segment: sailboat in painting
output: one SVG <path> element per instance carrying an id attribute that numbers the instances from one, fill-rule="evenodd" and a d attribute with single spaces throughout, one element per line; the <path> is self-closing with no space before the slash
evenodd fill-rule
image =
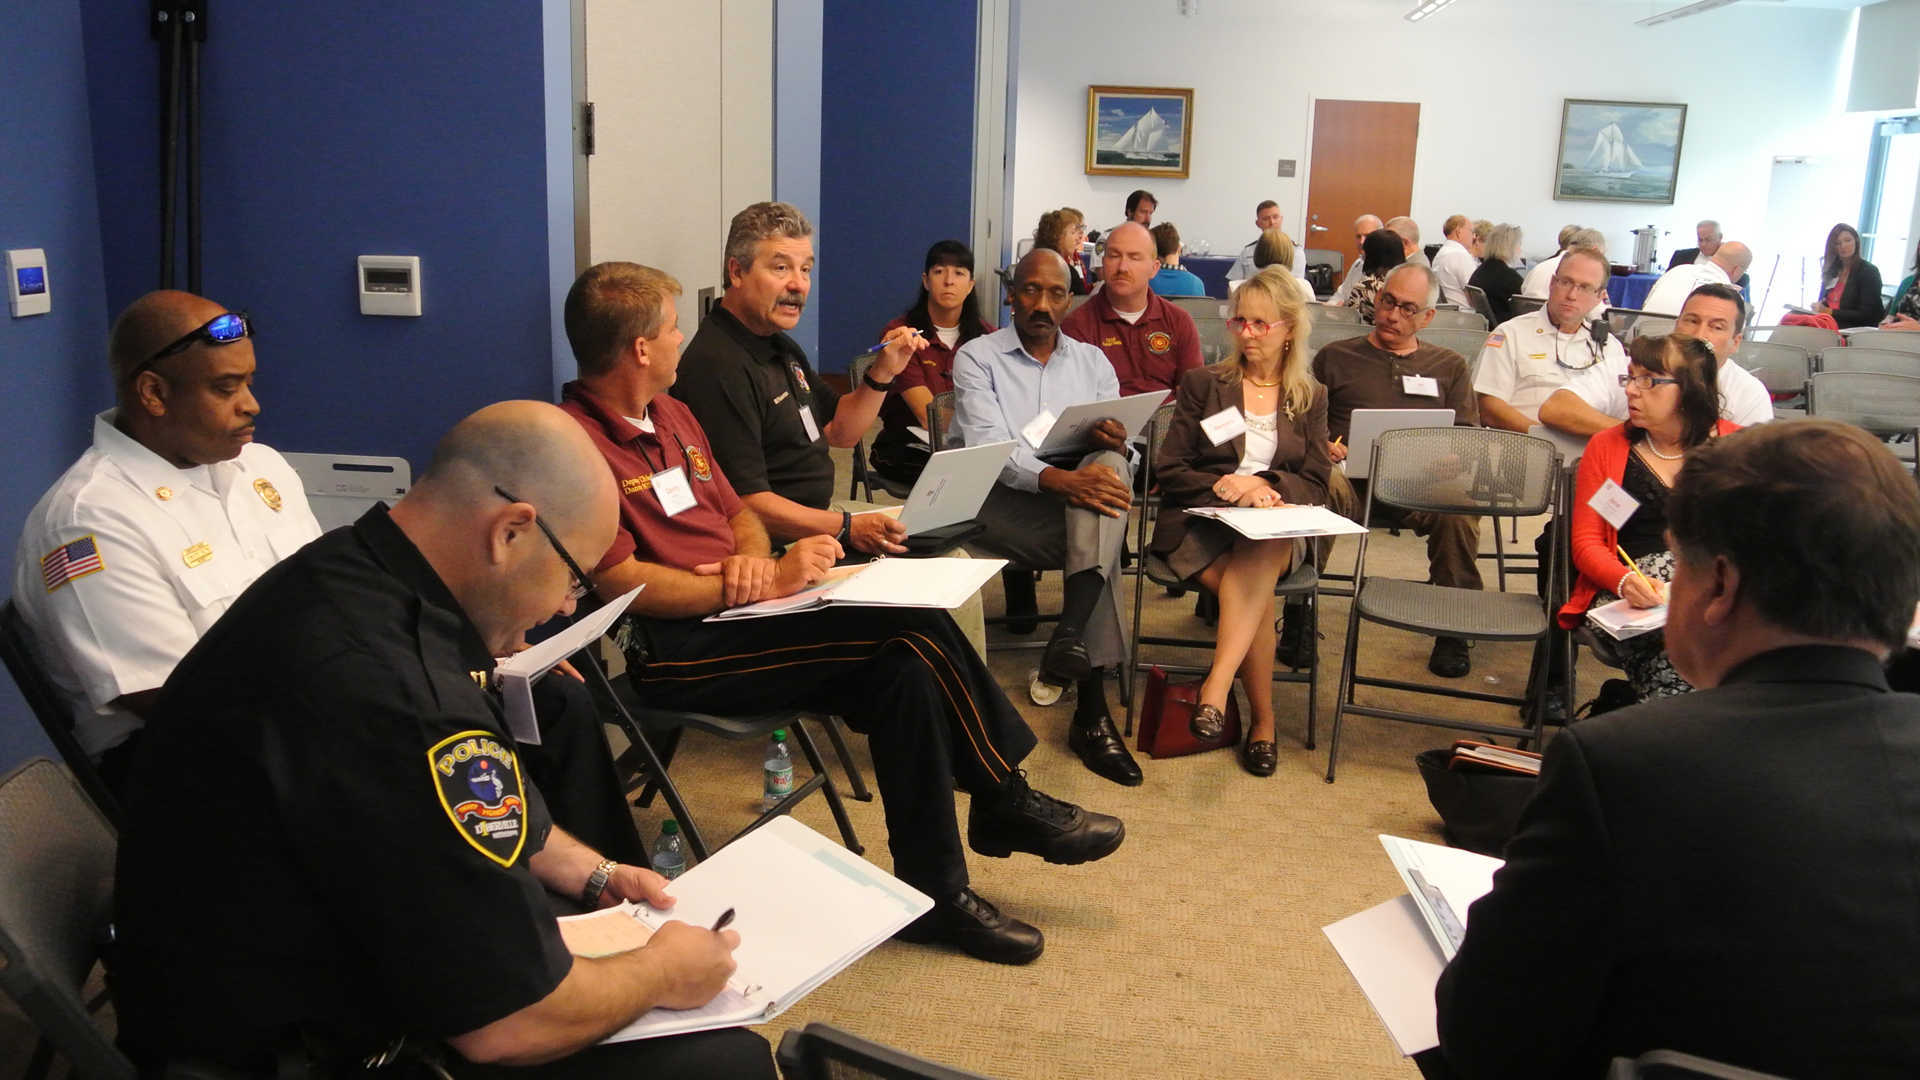
<path id="1" fill-rule="evenodd" d="M 1596 134 L 1594 142 L 1582 166 L 1602 177 L 1614 179 L 1626 179 L 1634 176 L 1634 170 L 1645 168 L 1644 164 L 1628 142 L 1618 124 L 1611 121 Z"/>
<path id="2" fill-rule="evenodd" d="M 1141 153 L 1161 152 L 1168 128 L 1166 121 L 1161 117 L 1156 109 L 1151 108 L 1113 144 L 1113 150 Z"/>

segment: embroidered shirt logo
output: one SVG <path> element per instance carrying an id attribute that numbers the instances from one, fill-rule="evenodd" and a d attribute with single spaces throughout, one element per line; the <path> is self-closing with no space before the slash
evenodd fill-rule
<path id="1" fill-rule="evenodd" d="M 426 757 L 440 803 L 460 837 L 486 857 L 504 867 L 513 866 L 524 846 L 525 795 L 515 756 L 494 733 L 472 729 L 449 737 L 429 748 Z"/>
<path id="2" fill-rule="evenodd" d="M 1173 343 L 1170 335 L 1162 331 L 1156 331 L 1149 334 L 1146 339 L 1147 349 L 1156 354 L 1163 354 L 1169 352 Z"/>

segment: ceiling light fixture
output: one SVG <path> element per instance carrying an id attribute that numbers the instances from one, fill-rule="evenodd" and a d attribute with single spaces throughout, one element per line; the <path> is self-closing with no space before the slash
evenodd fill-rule
<path id="1" fill-rule="evenodd" d="M 1677 7 L 1636 21 L 1636 26 L 1649 27 L 1699 14 L 1735 3 L 1740 0 L 1696 0 L 1696 2 Z M 1781 2 L 1781 0 L 1766 0 L 1766 2 Z"/>
<path id="2" fill-rule="evenodd" d="M 1418 22 L 1451 5 L 1454 0 L 1423 0 L 1411 10 L 1406 13 L 1404 17 L 1407 22 Z"/>

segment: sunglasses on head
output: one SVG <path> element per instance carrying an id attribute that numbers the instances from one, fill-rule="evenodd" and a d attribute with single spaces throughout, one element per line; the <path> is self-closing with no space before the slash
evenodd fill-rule
<path id="1" fill-rule="evenodd" d="M 164 358 L 174 355 L 202 342 L 217 346 L 229 344 L 252 336 L 252 327 L 248 314 L 228 312 L 215 317 L 156 352 L 135 368 L 130 374 L 136 376 Z"/>

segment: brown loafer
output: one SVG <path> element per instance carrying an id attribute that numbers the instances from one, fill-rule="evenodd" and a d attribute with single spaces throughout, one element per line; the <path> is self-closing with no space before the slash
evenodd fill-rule
<path id="1" fill-rule="evenodd" d="M 1210 705 L 1198 704 L 1190 717 L 1190 732 L 1196 738 L 1209 741 L 1219 739 L 1224 732 L 1226 721 L 1222 710 Z"/>
<path id="2" fill-rule="evenodd" d="M 1271 777 L 1277 769 L 1277 746 L 1273 740 L 1247 741 L 1243 746 L 1241 753 L 1241 762 L 1245 770 L 1254 776 Z"/>

